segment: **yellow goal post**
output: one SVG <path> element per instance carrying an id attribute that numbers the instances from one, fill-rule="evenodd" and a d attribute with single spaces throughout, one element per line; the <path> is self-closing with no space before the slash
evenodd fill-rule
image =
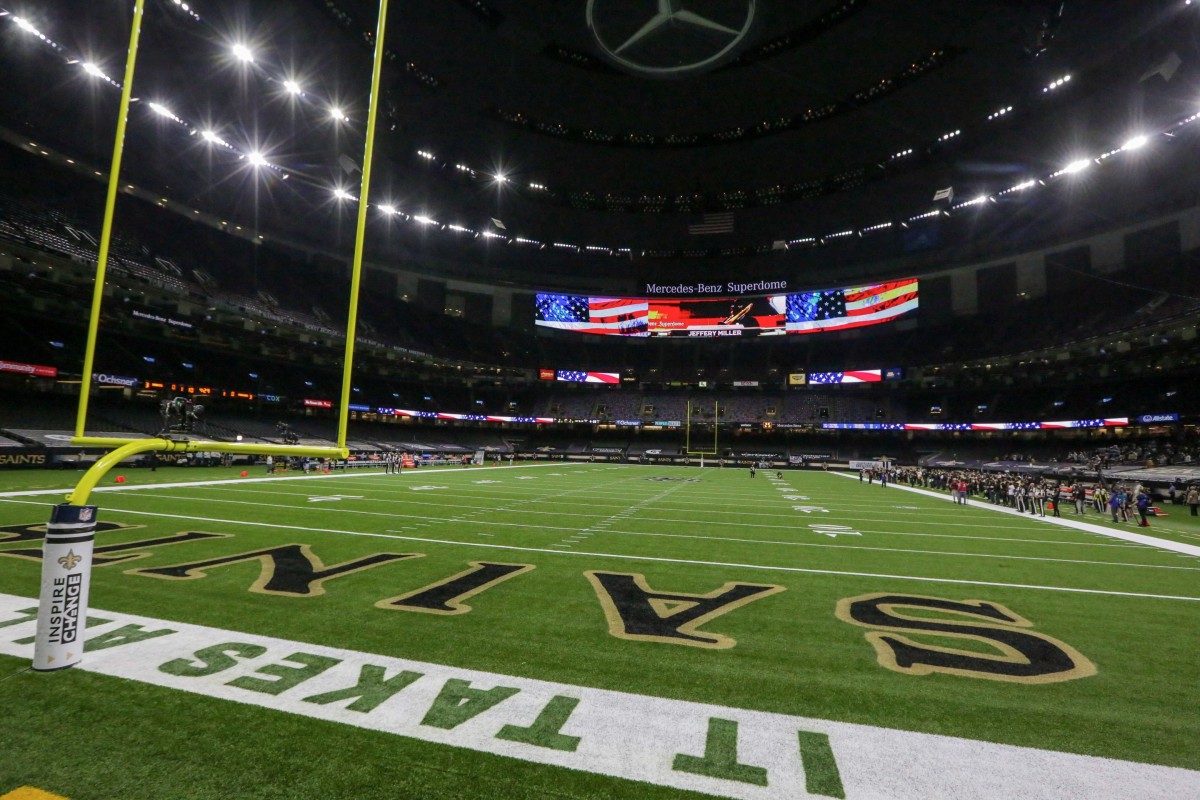
<path id="1" fill-rule="evenodd" d="M 211 452 L 246 455 L 295 456 L 340 459 L 350 456 L 346 444 L 357 315 L 387 11 L 388 0 L 380 0 L 374 54 L 352 270 L 336 446 L 259 444 L 155 437 L 132 439 L 85 436 L 88 405 L 116 199 L 145 0 L 135 2 L 98 252 L 74 435 L 70 438 L 71 445 L 112 448 L 85 472 L 63 504 L 54 506 L 44 539 L 41 589 L 32 669 L 47 672 L 73 666 L 81 661 L 96 524 L 96 507 L 88 504 L 89 497 L 103 476 L 124 458 L 144 452 Z"/>
<path id="2" fill-rule="evenodd" d="M 713 401 L 713 418 L 712 422 L 713 428 L 712 449 L 692 449 L 692 433 L 693 405 L 690 398 L 687 403 L 687 411 L 685 425 L 685 454 L 690 455 L 717 455 L 719 451 L 718 446 L 719 422 L 719 402 Z"/>

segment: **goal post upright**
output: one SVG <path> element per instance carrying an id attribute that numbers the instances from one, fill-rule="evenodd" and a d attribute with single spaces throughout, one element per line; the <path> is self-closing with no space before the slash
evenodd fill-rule
<path id="1" fill-rule="evenodd" d="M 112 223 L 119 183 L 124 141 L 144 9 L 144 0 L 135 0 L 129 47 L 121 92 L 115 139 L 110 167 L 104 213 L 99 243 L 92 301 L 88 324 L 82 377 L 75 429 L 75 437 L 84 437 L 95 350 L 111 239 Z"/>
<path id="2" fill-rule="evenodd" d="M 337 441 L 338 448 L 345 448 L 347 434 L 352 372 L 362 265 L 375 134 L 382 63 L 385 50 L 384 45 L 388 0 L 380 0 L 375 41 L 370 97 L 368 109 L 364 154 L 357 220 L 355 246 L 352 264 L 350 293 L 346 335 L 342 389 L 340 399 Z"/>

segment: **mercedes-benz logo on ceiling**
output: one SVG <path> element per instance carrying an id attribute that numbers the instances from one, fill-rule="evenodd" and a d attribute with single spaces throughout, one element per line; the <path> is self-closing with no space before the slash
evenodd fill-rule
<path id="1" fill-rule="evenodd" d="M 678 77 L 715 68 L 743 42 L 755 21 L 756 0 L 588 0 L 586 13 L 588 26 L 604 55 L 626 70 L 643 76 L 665 78 Z"/>

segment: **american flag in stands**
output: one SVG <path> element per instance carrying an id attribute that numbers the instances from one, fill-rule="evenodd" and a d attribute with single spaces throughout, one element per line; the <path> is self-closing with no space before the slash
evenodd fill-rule
<path id="1" fill-rule="evenodd" d="M 918 307 L 918 282 L 915 278 L 871 286 L 787 295 L 787 329 L 789 333 L 805 333 L 845 329 L 875 324 L 893 319 Z"/>
<path id="2" fill-rule="evenodd" d="M 645 299 L 590 297 L 544 293 L 538 293 L 536 297 L 536 325 L 586 333 L 648 336 L 649 302 Z"/>
<path id="3" fill-rule="evenodd" d="M 693 235 L 725 234 L 734 232 L 734 212 L 727 212 L 709 213 L 703 214 L 699 220 L 688 225 L 688 234 Z"/>
<path id="4" fill-rule="evenodd" d="M 560 381 L 594 383 L 613 384 L 620 384 L 620 373 L 578 371 L 576 370 L 557 370 L 556 380 Z"/>

